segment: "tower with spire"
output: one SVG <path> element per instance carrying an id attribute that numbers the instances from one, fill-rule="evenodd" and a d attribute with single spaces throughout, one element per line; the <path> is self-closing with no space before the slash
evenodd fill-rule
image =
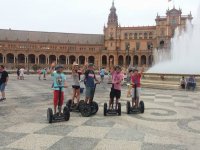
<path id="1" fill-rule="evenodd" d="M 118 17 L 116 13 L 116 9 L 114 4 L 114 0 L 113 0 L 111 10 L 110 8 L 110 13 L 108 17 L 108 21 L 107 23 L 108 27 L 109 25 L 113 25 L 118 26 Z"/>
<path id="2" fill-rule="evenodd" d="M 116 11 L 114 0 L 113 0 L 112 5 L 110 9 L 110 12 L 108 16 L 107 26 L 104 26 L 105 43 L 105 48 L 110 51 L 116 51 L 117 47 L 117 39 L 118 33 L 117 35 L 118 29 L 118 17 Z"/>

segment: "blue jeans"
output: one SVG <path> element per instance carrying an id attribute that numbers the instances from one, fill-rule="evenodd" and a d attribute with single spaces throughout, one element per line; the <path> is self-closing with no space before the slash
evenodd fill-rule
<path id="1" fill-rule="evenodd" d="M 6 87 L 5 83 L 1 83 L 0 86 L 0 91 L 3 92 L 5 91 L 5 85 Z"/>

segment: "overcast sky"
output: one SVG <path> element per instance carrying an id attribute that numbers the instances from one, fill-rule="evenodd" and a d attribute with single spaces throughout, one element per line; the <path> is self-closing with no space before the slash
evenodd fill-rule
<path id="1" fill-rule="evenodd" d="M 112 0 L 0 0 L 0 29 L 10 29 L 8 28 L 19 30 L 47 31 L 56 32 L 81 33 L 103 33 L 103 25 L 107 23 L 108 13 L 109 15 L 111 4 L 112 6 Z M 198 7 L 200 4 L 200 0 L 175 0 L 169 3 L 168 4 L 168 0 L 115 0 L 115 5 L 117 9 L 118 18 L 121 26 L 127 26 L 150 25 L 155 25 L 155 19 L 157 12 L 160 15 L 165 15 L 167 7 L 172 8 L 174 3 L 177 8 L 181 7 L 183 14 L 188 14 L 191 10 L 194 17 L 196 16 Z"/>

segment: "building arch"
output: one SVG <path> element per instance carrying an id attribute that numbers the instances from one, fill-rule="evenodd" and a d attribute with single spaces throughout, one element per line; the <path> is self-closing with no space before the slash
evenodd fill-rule
<path id="1" fill-rule="evenodd" d="M 23 54 L 18 54 L 18 58 L 16 59 L 18 59 L 18 63 L 25 63 L 25 55 Z"/>
<path id="2" fill-rule="evenodd" d="M 93 56 L 89 56 L 88 58 L 88 62 L 91 63 L 93 63 L 94 65 L 95 61 L 95 57 Z"/>
<path id="3" fill-rule="evenodd" d="M 121 66 L 125 65 L 124 64 L 124 59 L 122 55 L 121 54 L 118 58 L 118 64 Z"/>
<path id="4" fill-rule="evenodd" d="M 127 66 L 130 65 L 131 59 L 130 55 L 128 56 L 126 56 L 126 64 Z"/>
<path id="5" fill-rule="evenodd" d="M 69 58 L 69 64 L 73 64 L 76 60 L 76 57 L 74 55 L 70 55 Z"/>
<path id="6" fill-rule="evenodd" d="M 139 60 L 137 55 L 134 55 L 133 60 L 133 66 L 138 66 L 138 62 Z"/>
<path id="7" fill-rule="evenodd" d="M 79 56 L 79 63 L 80 65 L 84 65 L 85 61 L 85 56 Z"/>
<path id="8" fill-rule="evenodd" d="M 115 56 L 111 55 L 109 57 L 109 66 L 114 66 L 114 57 Z"/>
<path id="9" fill-rule="evenodd" d="M 3 56 L 0 52 L 0 63 L 3 63 Z"/>
<path id="10" fill-rule="evenodd" d="M 42 54 L 40 55 L 39 56 L 39 64 L 46 64 L 46 56 Z"/>
<path id="11" fill-rule="evenodd" d="M 141 65 L 146 65 L 146 57 L 147 56 L 143 55 L 141 57 Z"/>
<path id="12" fill-rule="evenodd" d="M 32 64 L 35 64 L 35 55 L 33 54 L 29 54 L 28 57 L 28 62 Z"/>
<path id="13" fill-rule="evenodd" d="M 148 59 L 149 65 L 150 66 L 152 66 L 153 62 L 153 56 L 151 54 Z"/>
<path id="14" fill-rule="evenodd" d="M 107 65 L 107 57 L 108 56 L 104 55 L 102 57 L 102 65 Z"/>
<path id="15" fill-rule="evenodd" d="M 6 55 L 7 63 L 14 63 L 14 54 L 10 53 L 9 53 Z"/>
<path id="16" fill-rule="evenodd" d="M 60 55 L 59 58 L 59 63 L 62 64 L 66 64 L 66 56 L 64 55 Z"/>
<path id="17" fill-rule="evenodd" d="M 56 61 L 56 56 L 54 55 L 50 55 L 49 58 L 49 62 L 50 64 Z"/>

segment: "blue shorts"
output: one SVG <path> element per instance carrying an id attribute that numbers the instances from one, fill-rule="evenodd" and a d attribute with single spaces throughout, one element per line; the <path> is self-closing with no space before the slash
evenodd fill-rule
<path id="1" fill-rule="evenodd" d="M 96 88 L 92 87 L 87 87 L 86 85 L 86 94 L 85 92 L 86 97 L 91 98 L 95 97 L 94 96 L 94 89 Z"/>
<path id="2" fill-rule="evenodd" d="M 3 92 L 5 91 L 5 85 L 6 87 L 5 83 L 1 83 L 0 86 L 0 91 Z"/>

